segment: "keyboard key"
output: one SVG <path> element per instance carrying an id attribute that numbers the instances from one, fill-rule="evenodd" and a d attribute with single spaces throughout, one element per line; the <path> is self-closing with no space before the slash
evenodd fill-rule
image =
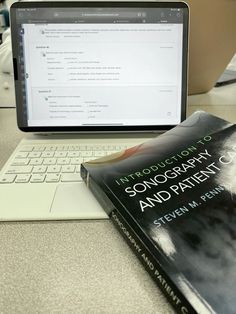
<path id="1" fill-rule="evenodd" d="M 39 158 L 41 156 L 41 152 L 30 152 L 28 156 L 28 158 Z"/>
<path id="2" fill-rule="evenodd" d="M 114 146 L 112 145 L 104 145 L 103 150 L 105 151 L 109 151 L 114 149 Z"/>
<path id="3" fill-rule="evenodd" d="M 15 156 L 15 158 L 26 158 L 27 157 L 29 153 L 27 152 L 20 152 L 22 151 L 18 152 L 17 153 Z"/>
<path id="4" fill-rule="evenodd" d="M 62 158 L 67 156 L 67 152 L 65 151 L 56 151 L 54 155 L 54 157 L 58 157 L 56 158 L 61 157 L 62 157 Z"/>
<path id="5" fill-rule="evenodd" d="M 18 158 L 20 159 L 15 159 L 12 163 L 13 166 L 21 166 L 28 165 L 29 161 L 29 159 Z"/>
<path id="6" fill-rule="evenodd" d="M 89 151 L 91 146 L 83 145 L 84 146 L 80 145 L 82 146 L 78 146 L 78 150 L 80 151 L 84 151 L 88 149 L 89 149 Z"/>
<path id="7" fill-rule="evenodd" d="M 82 146 L 76 145 L 71 145 L 68 147 L 68 151 L 77 151 L 81 150 L 80 147 Z"/>
<path id="8" fill-rule="evenodd" d="M 57 147 L 57 146 L 54 145 L 50 145 L 45 147 L 45 151 L 56 151 Z"/>
<path id="9" fill-rule="evenodd" d="M 41 158 L 35 158 L 31 159 L 29 164 L 32 165 L 36 166 L 37 165 L 41 165 L 43 163 L 43 159 Z"/>
<path id="10" fill-rule="evenodd" d="M 70 157 L 79 157 L 80 156 L 80 152 L 78 151 L 69 151 L 67 156 Z"/>
<path id="11" fill-rule="evenodd" d="M 15 182 L 18 183 L 28 183 L 30 179 L 30 174 L 19 174 L 21 175 L 17 175 Z"/>
<path id="12" fill-rule="evenodd" d="M 61 177 L 61 182 L 78 182 L 82 181 L 82 179 L 80 175 L 76 173 L 72 173 L 74 174 L 62 174 Z"/>
<path id="13" fill-rule="evenodd" d="M 103 151 L 103 146 L 94 146 L 90 149 L 95 152 L 96 151 Z"/>
<path id="14" fill-rule="evenodd" d="M 93 156 L 93 152 L 91 151 L 83 151 L 82 153 L 81 151 L 81 156 L 84 157 L 92 157 Z"/>
<path id="15" fill-rule="evenodd" d="M 31 177 L 30 182 L 33 183 L 40 183 L 44 182 L 45 178 L 45 174 L 33 174 Z"/>
<path id="16" fill-rule="evenodd" d="M 33 167 L 31 166 L 10 166 L 6 172 L 8 174 L 24 174 L 31 173 Z"/>
<path id="17" fill-rule="evenodd" d="M 35 146 L 33 149 L 34 152 L 43 152 L 45 150 L 45 146 Z"/>
<path id="18" fill-rule="evenodd" d="M 85 158 L 71 158 L 71 165 L 81 165 L 79 164 L 83 163 L 84 159 Z"/>
<path id="19" fill-rule="evenodd" d="M 45 166 L 34 166 L 32 172 L 33 173 L 45 173 L 47 169 L 47 167 Z"/>
<path id="20" fill-rule="evenodd" d="M 73 165 L 63 165 L 62 168 L 62 173 L 71 173 L 75 172 L 75 166 Z"/>
<path id="21" fill-rule="evenodd" d="M 57 165 L 50 165 L 52 166 L 48 166 L 47 173 L 59 173 L 61 170 L 61 166 Z"/>
<path id="22" fill-rule="evenodd" d="M 121 151 L 127 148 L 127 146 L 122 146 L 116 145 L 118 146 L 115 146 L 116 151 Z"/>
<path id="23" fill-rule="evenodd" d="M 95 151 L 94 153 L 94 157 L 102 157 L 107 155 L 108 154 L 104 151 Z"/>
<path id="24" fill-rule="evenodd" d="M 44 158 L 50 158 L 54 156 L 54 152 L 52 151 L 44 151 L 43 153 L 42 151 L 41 157 Z"/>
<path id="25" fill-rule="evenodd" d="M 57 158 L 45 158 L 43 162 L 43 165 L 55 165 L 57 160 L 55 159 Z"/>
<path id="26" fill-rule="evenodd" d="M 56 173 L 54 174 L 47 174 L 46 177 L 45 182 L 49 183 L 58 182 L 60 179 L 60 174 Z"/>
<path id="27" fill-rule="evenodd" d="M 68 151 L 68 145 L 61 145 L 63 146 L 58 146 L 56 150 L 59 151 Z"/>
<path id="28" fill-rule="evenodd" d="M 16 175 L 7 174 L 0 177 L 0 184 L 11 183 L 13 183 L 16 177 Z"/>
<path id="29" fill-rule="evenodd" d="M 67 158 L 60 158 L 57 160 L 57 164 L 60 165 L 66 165 L 70 164 L 70 162 L 71 160 Z"/>

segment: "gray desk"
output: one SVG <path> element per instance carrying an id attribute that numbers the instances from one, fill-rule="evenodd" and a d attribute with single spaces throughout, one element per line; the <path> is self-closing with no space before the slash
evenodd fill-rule
<path id="1" fill-rule="evenodd" d="M 0 313 L 149 313 L 168 314 L 174 312 L 165 298 L 144 269 L 110 221 L 74 221 L 62 222 L 38 222 L 0 223 Z M 189 97 L 188 115 L 197 109 L 206 110 L 236 123 L 236 85 L 227 87 L 222 90 L 214 90 L 207 94 Z M 15 109 L 0 109 L 0 169 L 16 145 L 24 135 L 18 131 L 15 125 Z"/>

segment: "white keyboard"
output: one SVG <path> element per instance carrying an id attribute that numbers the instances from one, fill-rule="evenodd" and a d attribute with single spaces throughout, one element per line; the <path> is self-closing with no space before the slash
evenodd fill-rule
<path id="1" fill-rule="evenodd" d="M 0 184 L 13 184 L 26 183 L 45 183 L 68 182 L 77 182 L 82 181 L 80 174 L 80 167 L 81 163 L 101 157 L 126 149 L 126 146 L 108 145 L 67 145 L 57 144 L 53 145 L 49 144 L 43 145 L 27 145 L 20 147 L 20 149 L 15 152 L 14 157 L 11 162 L 5 170 L 0 176 Z"/>

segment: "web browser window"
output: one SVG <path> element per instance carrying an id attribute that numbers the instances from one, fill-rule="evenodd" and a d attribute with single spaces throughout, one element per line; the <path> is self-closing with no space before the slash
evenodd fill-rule
<path id="1" fill-rule="evenodd" d="M 24 99 L 27 115 L 28 126 L 52 126 L 129 125 L 169 125 L 179 123 L 181 114 L 182 81 L 183 17 L 181 9 L 157 8 L 145 9 L 131 8 L 124 11 L 120 8 L 90 8 L 81 10 L 77 8 L 54 10 L 37 8 L 30 11 L 19 11 L 18 16 L 21 26 L 22 67 L 24 67 L 24 83 L 25 95 Z"/>

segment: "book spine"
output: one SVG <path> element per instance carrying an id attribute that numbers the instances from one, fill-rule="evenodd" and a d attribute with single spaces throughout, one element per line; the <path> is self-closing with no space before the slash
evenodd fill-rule
<path id="1" fill-rule="evenodd" d="M 124 217 L 120 214 L 116 208 L 116 206 L 107 195 L 91 177 L 88 172 L 87 169 L 82 166 L 81 171 L 81 176 L 85 181 L 88 187 L 93 193 L 113 222 L 116 227 L 120 232 L 123 237 L 139 259 L 145 268 L 151 276 L 162 291 L 166 296 L 169 301 L 178 313 L 185 314 L 197 314 L 197 313 L 192 306 L 183 295 L 179 290 L 173 283 L 156 259 L 144 243 Z"/>
<path id="2" fill-rule="evenodd" d="M 81 171 L 80 173 L 82 178 L 86 184 L 87 186 L 92 192 L 95 197 L 99 202 L 102 207 L 106 213 L 110 216 L 110 214 L 114 208 L 114 206 L 110 199 L 107 196 L 103 189 L 100 188 L 98 184 L 95 183 L 95 182 L 90 175 L 86 168 L 85 168 L 82 163 L 81 167 Z"/>

